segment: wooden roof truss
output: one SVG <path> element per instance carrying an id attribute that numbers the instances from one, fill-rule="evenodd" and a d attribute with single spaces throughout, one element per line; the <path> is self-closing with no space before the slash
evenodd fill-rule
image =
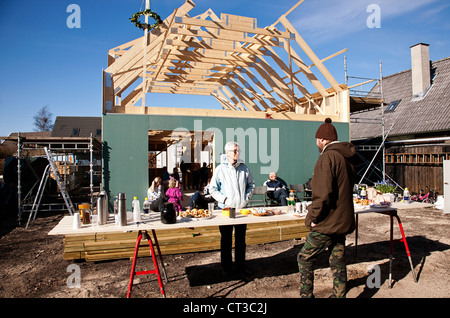
<path id="1" fill-rule="evenodd" d="M 257 27 L 257 19 L 221 13 L 220 18 L 210 9 L 195 17 L 189 17 L 188 12 L 196 6 L 192 1 L 188 0 L 164 20 L 160 27 L 152 30 L 148 34 L 110 50 L 108 56 L 108 67 L 104 72 L 103 99 L 103 112 L 128 113 L 152 113 L 145 105 L 145 93 L 167 93 L 204 95 L 213 96 L 221 105 L 224 110 L 255 112 L 306 114 L 313 115 L 335 116 L 339 120 L 348 120 L 348 90 L 345 85 L 338 83 L 324 66 L 324 61 L 345 51 L 343 50 L 324 59 L 319 59 L 288 20 L 286 16 L 302 1 L 298 3 L 272 25 L 264 28 Z M 293 48 L 293 44 L 297 44 L 312 62 L 309 66 Z M 327 90 L 312 71 L 313 66 L 317 69 L 330 85 Z M 316 92 L 311 93 L 301 81 L 300 76 L 311 83 Z M 274 26 L 280 22 L 285 31 L 279 30 Z M 134 106 L 141 100 L 141 107 Z"/>

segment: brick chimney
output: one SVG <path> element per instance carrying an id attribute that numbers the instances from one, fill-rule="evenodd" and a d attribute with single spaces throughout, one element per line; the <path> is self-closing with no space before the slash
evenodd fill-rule
<path id="1" fill-rule="evenodd" d="M 429 46 L 429 44 L 422 43 L 418 43 L 418 44 L 411 46 L 411 50 L 412 90 L 412 99 L 422 99 L 425 95 L 431 83 L 430 74 Z"/>

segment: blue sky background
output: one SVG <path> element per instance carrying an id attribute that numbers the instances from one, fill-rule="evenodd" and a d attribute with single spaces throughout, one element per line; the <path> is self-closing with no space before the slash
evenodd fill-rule
<path id="1" fill-rule="evenodd" d="M 146 1 L 138 0 L 1 0 L 0 8 L 0 136 L 7 136 L 14 131 L 28 132 L 34 130 L 33 117 L 41 107 L 47 105 L 53 116 L 101 116 L 101 71 L 107 67 L 107 53 L 109 49 L 139 37 L 144 33 L 128 21 L 132 14 L 144 8 Z M 410 46 L 422 42 L 430 44 L 430 60 L 437 60 L 450 56 L 450 0 L 305 0 L 287 17 L 320 59 L 346 48 L 347 52 L 325 62 L 326 66 L 339 83 L 345 83 L 343 55 L 347 56 L 348 75 L 375 78 L 379 78 L 379 62 L 382 61 L 383 77 L 411 68 Z M 190 13 L 191 17 L 200 14 L 210 8 L 220 17 L 220 12 L 257 18 L 259 27 L 264 27 L 273 23 L 299 0 L 194 0 L 196 6 Z M 212 96 L 164 95 L 153 98 L 147 97 L 147 106 L 193 107 L 218 108 L 218 104 Z M 150 0 L 151 8 L 164 19 L 182 4 L 185 0 Z M 71 12 L 65 12 L 71 3 L 81 6 L 81 28 L 68 28 L 66 22 Z M 381 10 L 381 28 L 368 28 L 366 21 L 373 12 L 366 12 L 369 4 L 377 4 Z"/>

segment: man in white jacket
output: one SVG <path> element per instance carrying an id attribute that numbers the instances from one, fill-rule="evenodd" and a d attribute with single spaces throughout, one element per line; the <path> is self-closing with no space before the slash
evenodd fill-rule
<path id="1" fill-rule="evenodd" d="M 230 207 L 236 209 L 236 211 L 246 206 L 254 186 L 254 180 L 248 168 L 239 157 L 239 145 L 235 142 L 228 142 L 225 146 L 227 161 L 217 166 L 211 179 L 209 188 L 212 196 L 218 203 L 220 208 Z M 228 225 L 219 227 L 221 234 L 221 262 L 223 271 L 225 275 L 231 274 L 232 270 L 232 238 L 233 226 L 235 231 L 235 269 L 238 274 L 246 274 L 245 261 L 245 254 L 246 246 L 245 239 L 247 224 L 241 224 L 239 225 Z"/>

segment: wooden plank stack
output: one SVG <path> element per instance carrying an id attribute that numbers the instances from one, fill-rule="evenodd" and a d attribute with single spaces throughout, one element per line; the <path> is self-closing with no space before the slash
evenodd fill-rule
<path id="1" fill-rule="evenodd" d="M 64 242 L 64 260 L 72 260 L 83 259 L 87 261 L 100 261 L 118 259 L 132 258 L 133 256 L 137 236 L 137 232 L 124 232 L 122 233 L 116 233 L 72 234 L 65 235 Z M 157 230 L 156 232 L 162 255 L 216 250 L 220 248 L 220 234 L 218 226 L 208 227 L 195 227 L 165 230 Z M 304 224 L 304 219 L 292 219 L 294 220 L 252 224 L 248 224 L 247 229 L 246 241 L 247 245 L 251 245 L 275 242 L 305 237 L 309 231 Z M 138 257 L 149 256 L 149 247 L 146 240 L 141 240 Z"/>

